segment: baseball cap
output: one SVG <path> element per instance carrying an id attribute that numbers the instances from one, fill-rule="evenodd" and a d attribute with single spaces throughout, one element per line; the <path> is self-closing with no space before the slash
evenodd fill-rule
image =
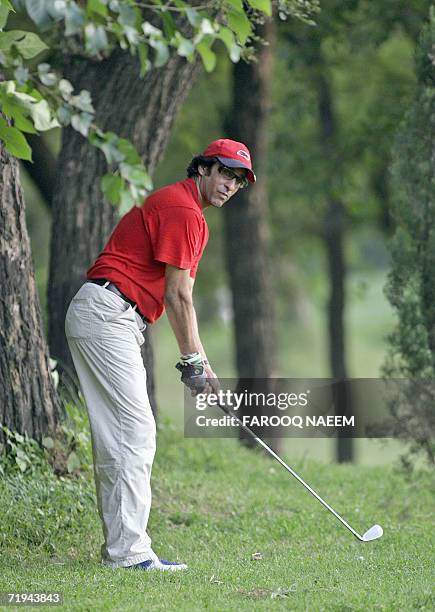
<path id="1" fill-rule="evenodd" d="M 256 177 L 252 169 L 252 164 L 249 149 L 243 143 L 228 139 L 218 139 L 209 144 L 202 154 L 205 157 L 215 157 L 224 165 L 231 168 L 243 168 L 247 170 L 247 179 L 252 183 L 256 182 Z"/>

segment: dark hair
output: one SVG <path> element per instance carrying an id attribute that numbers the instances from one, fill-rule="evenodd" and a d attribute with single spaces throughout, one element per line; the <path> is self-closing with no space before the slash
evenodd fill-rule
<path id="1" fill-rule="evenodd" d="M 216 157 L 207 157 L 200 155 L 193 158 L 187 168 L 187 174 L 188 178 L 198 176 L 199 172 L 198 171 L 198 166 L 202 166 L 206 168 L 210 171 L 210 168 L 218 161 Z"/>

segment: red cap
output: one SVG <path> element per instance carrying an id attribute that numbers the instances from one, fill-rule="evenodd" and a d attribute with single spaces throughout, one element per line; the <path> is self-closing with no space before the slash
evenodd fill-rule
<path id="1" fill-rule="evenodd" d="M 243 168 L 247 170 L 247 178 L 252 183 L 256 182 L 256 177 L 252 169 L 252 164 L 249 149 L 242 143 L 228 139 L 219 139 L 209 144 L 202 154 L 205 157 L 215 157 L 224 165 L 231 168 Z"/>

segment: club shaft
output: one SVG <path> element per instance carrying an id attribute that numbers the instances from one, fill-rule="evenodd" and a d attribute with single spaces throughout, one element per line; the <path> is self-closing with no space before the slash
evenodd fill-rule
<path id="1" fill-rule="evenodd" d="M 328 503 L 324 500 L 290 467 L 277 455 L 269 445 L 260 438 L 231 411 L 227 408 L 219 404 L 219 407 L 227 414 L 236 420 L 242 429 L 246 432 L 260 445 L 277 461 L 296 479 L 328 510 L 357 538 L 361 541 L 363 541 L 362 536 L 355 531 Z"/>

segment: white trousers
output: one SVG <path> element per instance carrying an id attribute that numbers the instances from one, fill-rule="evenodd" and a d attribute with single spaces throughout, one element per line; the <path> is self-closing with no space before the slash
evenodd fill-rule
<path id="1" fill-rule="evenodd" d="M 85 283 L 74 297 L 67 312 L 65 327 L 67 339 L 87 407 L 91 429 L 96 489 L 99 513 L 103 528 L 102 563 L 112 567 L 123 567 L 156 557 L 151 547 L 151 541 L 146 531 L 151 504 L 150 478 L 155 451 L 156 428 L 147 393 L 146 374 L 140 350 L 144 340 L 142 331 L 146 328 L 140 317 L 132 307 L 121 298 L 103 287 L 90 283 Z"/>

